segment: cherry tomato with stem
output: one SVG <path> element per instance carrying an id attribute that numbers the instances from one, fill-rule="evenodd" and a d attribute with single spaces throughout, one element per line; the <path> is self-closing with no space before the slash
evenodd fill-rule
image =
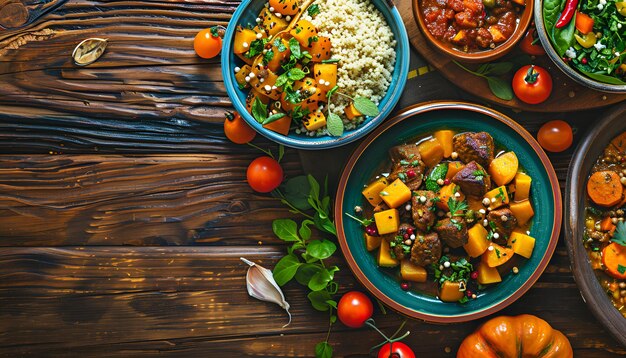
<path id="1" fill-rule="evenodd" d="M 237 144 L 245 144 L 253 140 L 256 135 L 256 131 L 249 126 L 241 116 L 237 113 L 227 112 L 225 113 L 226 119 L 224 122 L 224 132 L 227 138 L 233 142 Z"/>
<path id="2" fill-rule="evenodd" d="M 537 36 L 537 32 L 535 28 L 531 27 L 526 34 L 520 43 L 520 49 L 527 54 L 536 56 L 545 55 L 545 51 L 540 42 Z"/>
<path id="3" fill-rule="evenodd" d="M 283 170 L 279 163 L 274 159 L 268 156 L 263 156 L 258 158 L 257 158 L 251 162 L 247 169 L 247 179 L 248 183 L 253 190 L 262 193 L 267 193 L 277 188 L 283 182 Z"/>
<path id="4" fill-rule="evenodd" d="M 220 36 L 220 29 L 214 26 L 200 31 L 194 38 L 194 49 L 197 55 L 203 58 L 208 59 L 212 58 L 216 56 L 220 53 L 222 46 L 222 39 Z"/>
<path id="5" fill-rule="evenodd" d="M 383 345 L 378 352 L 377 358 L 414 358 L 416 357 L 413 351 L 409 346 L 404 343 L 400 342 L 390 342 Z"/>
<path id="6" fill-rule="evenodd" d="M 552 79 L 548 71 L 538 66 L 532 65 L 527 65 L 520 68 L 514 75 L 512 83 L 513 90 L 516 96 L 522 101 L 529 104 L 538 104 L 544 102 L 550 96 L 553 86 Z"/>
<path id="7" fill-rule="evenodd" d="M 371 300 L 363 293 L 356 291 L 350 291 L 343 295 L 338 303 L 337 314 L 340 321 L 345 325 L 352 328 L 358 328 L 363 326 L 371 317 L 373 313 L 373 305 Z"/>
<path id="8" fill-rule="evenodd" d="M 562 120 L 554 120 L 545 123 L 538 131 L 537 138 L 539 143 L 546 151 L 553 152 L 561 152 L 566 150 L 573 144 L 573 131 L 571 126 L 566 122 Z"/>

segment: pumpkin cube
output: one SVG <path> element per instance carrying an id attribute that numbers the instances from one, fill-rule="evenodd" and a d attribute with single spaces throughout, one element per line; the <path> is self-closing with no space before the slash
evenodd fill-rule
<path id="1" fill-rule="evenodd" d="M 461 30 L 452 38 L 451 42 L 452 42 L 458 45 L 461 45 L 465 44 L 466 38 L 467 37 L 466 34 L 465 30 Z"/>
<path id="2" fill-rule="evenodd" d="M 454 302 L 458 301 L 464 297 L 465 292 L 461 290 L 461 286 L 460 282 L 444 281 L 439 290 L 439 298 L 444 302 Z"/>
<path id="3" fill-rule="evenodd" d="M 476 224 L 468 230 L 468 236 L 469 236 L 467 244 L 463 245 L 466 252 L 472 257 L 477 257 L 483 254 L 487 250 L 489 246 L 489 242 L 487 239 L 488 232 L 483 226 L 482 224 Z"/>
<path id="4" fill-rule="evenodd" d="M 314 112 L 309 114 L 302 120 L 303 124 L 308 131 L 314 131 L 326 125 L 327 122 L 325 117 L 323 113 L 321 112 Z"/>
<path id="5" fill-rule="evenodd" d="M 274 13 L 270 12 L 268 8 L 264 7 L 261 11 L 258 17 L 261 19 L 261 24 L 269 36 L 273 36 L 277 33 L 287 28 L 288 24 L 284 17 L 277 17 Z"/>
<path id="6" fill-rule="evenodd" d="M 266 105 L 270 102 L 270 98 L 262 94 L 260 94 L 254 91 L 250 91 L 247 96 L 246 99 L 246 108 L 248 112 L 248 113 L 252 113 L 252 109 L 251 111 L 252 106 L 257 98 L 264 104 Z"/>
<path id="7" fill-rule="evenodd" d="M 374 218 L 379 235 L 383 235 L 397 232 L 400 224 L 399 213 L 397 209 L 390 209 L 375 213 L 374 214 Z"/>
<path id="8" fill-rule="evenodd" d="M 363 195 L 366 199 L 372 206 L 376 206 L 382 202 L 382 198 L 379 193 L 384 190 L 385 187 L 389 184 L 387 178 L 382 177 L 367 186 L 362 192 Z"/>
<path id="9" fill-rule="evenodd" d="M 330 38 L 323 36 L 318 36 L 316 41 L 311 42 L 310 47 L 308 51 L 312 57 L 311 62 L 320 62 L 324 60 L 327 60 L 331 58 L 331 50 L 332 46 L 331 43 Z"/>
<path id="10" fill-rule="evenodd" d="M 287 115 L 273 122 L 263 125 L 264 128 L 268 129 L 286 136 L 288 135 L 290 127 L 291 127 L 292 118 Z"/>
<path id="11" fill-rule="evenodd" d="M 488 30 L 491 34 L 494 42 L 497 43 L 503 42 L 507 40 L 507 38 L 502 32 L 496 25 L 488 26 Z"/>
<path id="12" fill-rule="evenodd" d="M 402 279 L 406 281 L 421 282 L 426 282 L 427 278 L 427 272 L 425 268 L 414 264 L 407 259 L 402 260 L 400 264 L 401 266 L 400 270 Z"/>
<path id="13" fill-rule="evenodd" d="M 251 70 L 257 74 L 255 76 L 250 78 L 250 84 L 253 90 L 274 100 L 279 100 L 281 93 L 278 88 L 274 86 L 278 77 L 274 72 L 268 69 L 264 71 L 262 75 L 259 72 L 254 65 Z M 263 82 L 259 81 L 263 78 Z"/>
<path id="14" fill-rule="evenodd" d="M 253 63 L 253 59 L 249 58 L 244 54 L 234 54 L 245 63 L 249 65 L 252 65 Z"/>
<path id="15" fill-rule="evenodd" d="M 235 73 L 235 78 L 238 85 L 240 89 L 249 88 L 250 86 L 249 82 L 244 79 L 248 76 L 251 71 L 251 66 L 247 64 L 241 67 L 239 71 Z"/>
<path id="16" fill-rule="evenodd" d="M 491 177 L 491 180 L 499 186 L 503 186 L 507 184 L 512 181 L 515 177 L 519 166 L 519 162 L 517 157 L 514 152 L 508 152 L 503 154 L 492 160 L 488 167 L 488 171 Z"/>
<path id="17" fill-rule="evenodd" d="M 528 175 L 524 173 L 517 173 L 514 180 L 515 190 L 515 195 L 514 197 L 515 201 L 521 201 L 525 200 L 529 198 L 531 182 L 532 182 L 532 178 Z"/>
<path id="18" fill-rule="evenodd" d="M 455 200 L 460 201 L 465 200 L 465 195 L 460 191 L 460 187 L 453 183 L 441 187 L 439 194 L 439 199 L 436 203 L 437 207 L 443 210 L 449 211 L 448 202 L 450 198 L 455 198 Z M 457 197 L 456 196 L 457 191 L 461 195 Z"/>
<path id="19" fill-rule="evenodd" d="M 344 112 L 346 116 L 349 120 L 352 120 L 358 117 L 359 117 L 363 116 L 363 114 L 359 112 L 356 108 L 352 102 L 350 105 L 344 108 Z"/>
<path id="20" fill-rule="evenodd" d="M 383 201 L 391 208 L 396 208 L 403 204 L 411 199 L 411 191 L 400 179 L 396 179 L 395 181 L 383 189 L 380 193 Z"/>
<path id="21" fill-rule="evenodd" d="M 443 148 L 445 158 L 449 158 L 453 150 L 453 140 L 454 132 L 450 130 L 442 130 L 434 132 L 434 137 L 439 141 Z"/>
<path id="22" fill-rule="evenodd" d="M 299 9 L 299 0 L 269 0 L 269 6 L 274 8 L 274 12 L 275 11 L 283 15 L 287 15 L 291 16 L 297 14 Z"/>
<path id="23" fill-rule="evenodd" d="M 448 163 L 448 170 L 446 174 L 446 179 L 450 179 L 451 180 L 462 168 L 463 170 L 464 165 L 462 162 L 458 161 L 453 161 Z"/>
<path id="24" fill-rule="evenodd" d="M 317 82 L 319 88 L 326 92 L 327 92 L 337 85 L 337 64 L 314 64 L 313 69 L 314 77 Z"/>
<path id="25" fill-rule="evenodd" d="M 317 30 L 315 26 L 309 21 L 304 19 L 300 19 L 296 24 L 292 30 L 290 31 L 290 35 L 298 41 L 302 47 L 308 48 L 315 42 L 319 42 L 319 36 L 317 36 Z"/>
<path id="26" fill-rule="evenodd" d="M 288 61 L 290 57 L 291 53 L 288 42 L 284 39 L 276 39 L 272 44 L 270 49 L 268 50 L 272 52 L 271 59 L 267 62 L 267 66 L 271 71 L 276 72 L 281 69 L 281 65 Z M 280 51 L 281 48 L 284 51 Z"/>
<path id="27" fill-rule="evenodd" d="M 366 248 L 368 251 L 372 251 L 376 249 L 381 246 L 382 237 L 380 236 L 371 236 L 367 234 L 365 234 L 365 240 Z"/>
<path id="28" fill-rule="evenodd" d="M 505 263 L 511 259 L 514 255 L 513 249 L 503 247 L 495 243 L 491 243 L 490 246 L 481 257 L 481 261 L 490 267 L 496 267 L 501 265 Z"/>
<path id="29" fill-rule="evenodd" d="M 533 237 L 514 231 L 510 236 L 508 241 L 508 245 L 512 248 L 515 253 L 528 259 L 530 258 L 534 249 L 535 244 L 535 240 Z"/>
<path id="30" fill-rule="evenodd" d="M 398 265 L 399 261 L 395 258 L 391 256 L 390 247 L 389 242 L 385 240 L 381 240 L 381 244 L 379 249 L 378 262 L 379 267 L 394 267 Z"/>
<path id="31" fill-rule="evenodd" d="M 492 211 L 500 207 L 509 203 L 509 198 L 506 186 L 500 186 L 486 193 L 485 198 L 489 199 L 490 203 L 489 207 Z"/>
<path id="32" fill-rule="evenodd" d="M 501 282 L 502 280 L 500 275 L 497 269 L 489 266 L 483 263 L 479 263 L 477 270 L 478 276 L 477 280 L 479 284 L 484 285 Z"/>
<path id="33" fill-rule="evenodd" d="M 517 220 L 519 225 L 525 225 L 534 215 L 534 211 L 530 201 L 527 199 L 519 202 L 515 202 L 510 204 L 510 209 Z"/>
<path id="34" fill-rule="evenodd" d="M 423 142 L 418 145 L 418 148 L 422 161 L 430 168 L 434 167 L 437 164 L 444 158 L 444 149 L 441 143 L 436 138 L 432 138 Z"/>
<path id="35" fill-rule="evenodd" d="M 256 40 L 256 34 L 253 30 L 239 26 L 235 29 L 235 34 L 233 46 L 233 53 L 238 54 L 242 54 L 249 51 L 251 43 Z"/>

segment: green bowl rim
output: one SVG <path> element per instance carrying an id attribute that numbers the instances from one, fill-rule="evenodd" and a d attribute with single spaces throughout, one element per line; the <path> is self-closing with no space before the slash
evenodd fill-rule
<path id="1" fill-rule="evenodd" d="M 534 137 L 519 124 L 512 119 L 501 113 L 486 107 L 466 102 L 452 101 L 433 101 L 413 105 L 399 111 L 397 115 L 377 128 L 354 150 L 344 168 L 342 173 L 335 198 L 335 206 L 334 215 L 336 222 L 338 241 L 350 269 L 363 286 L 378 299 L 392 309 L 407 316 L 433 323 L 456 323 L 465 322 L 481 318 L 501 310 L 517 300 L 532 287 L 546 268 L 555 250 L 559 238 L 562 222 L 562 201 L 560 188 L 557 176 L 551 163 L 544 151 Z M 554 223 L 548 246 L 541 260 L 527 281 L 505 299 L 482 310 L 476 311 L 474 313 L 451 316 L 443 316 L 419 312 L 398 303 L 386 295 L 369 280 L 360 269 L 350 250 L 343 228 L 343 200 L 348 180 L 356 163 L 364 151 L 381 135 L 390 128 L 404 120 L 420 114 L 440 110 L 464 110 L 486 115 L 506 125 L 521 136 L 534 150 L 544 167 L 549 178 L 554 201 Z"/>

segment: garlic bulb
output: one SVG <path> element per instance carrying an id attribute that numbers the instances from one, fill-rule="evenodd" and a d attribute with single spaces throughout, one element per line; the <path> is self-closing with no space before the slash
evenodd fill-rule
<path id="1" fill-rule="evenodd" d="M 241 257 L 241 260 L 250 266 L 247 272 L 246 278 L 248 294 L 252 297 L 263 301 L 275 303 L 284 308 L 289 316 L 289 322 L 283 326 L 283 328 L 288 326 L 291 322 L 291 315 L 289 311 L 290 306 L 286 301 L 283 292 L 273 278 L 272 271 Z"/>

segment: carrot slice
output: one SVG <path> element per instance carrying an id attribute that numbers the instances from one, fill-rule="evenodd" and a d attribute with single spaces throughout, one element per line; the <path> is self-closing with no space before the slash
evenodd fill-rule
<path id="1" fill-rule="evenodd" d="M 575 26 L 582 34 L 586 34 L 592 31 L 593 30 L 594 20 L 589 16 L 583 13 L 579 12 L 577 12 L 575 20 Z"/>
<path id="2" fill-rule="evenodd" d="M 626 247 L 620 245 L 616 243 L 611 243 L 602 250 L 602 260 L 603 264 L 606 268 L 606 273 L 615 278 L 620 279 L 626 279 Z"/>
<path id="3" fill-rule="evenodd" d="M 610 216 L 606 216 L 600 223 L 600 229 L 603 231 L 610 231 L 615 229 L 616 225 L 612 223 L 611 217 Z"/>
<path id="4" fill-rule="evenodd" d="M 621 202 L 623 194 L 623 185 L 621 184 L 619 175 L 613 171 L 601 171 L 593 174 L 589 179 L 587 186 L 587 192 L 592 201 L 598 205 L 606 207 L 610 207 Z"/>

